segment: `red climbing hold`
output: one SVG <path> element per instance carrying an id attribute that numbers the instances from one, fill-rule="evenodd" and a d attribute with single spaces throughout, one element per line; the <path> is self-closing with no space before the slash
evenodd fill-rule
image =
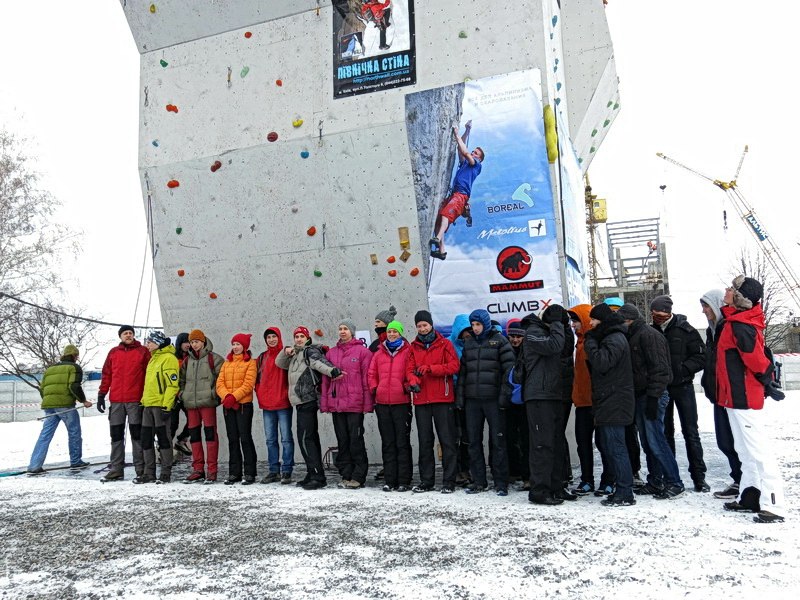
<path id="1" fill-rule="evenodd" d="M 314 334 L 318 337 L 323 337 L 324 333 L 321 329 L 316 329 L 314 332 Z"/>
<path id="2" fill-rule="evenodd" d="M 216 293 L 213 292 L 209 294 L 209 297 L 212 299 L 217 299 L 217 297 L 218 297 Z"/>
<path id="3" fill-rule="evenodd" d="M 177 114 L 179 111 L 178 112 L 178 107 L 172 104 L 167 104 L 166 106 L 166 110 L 169 112 L 173 112 Z"/>
<path id="4" fill-rule="evenodd" d="M 391 264 L 396 262 L 396 257 L 393 255 L 387 258 L 387 262 Z"/>
<path id="5" fill-rule="evenodd" d="M 410 274 L 411 276 L 416 277 L 419 273 L 420 272 L 419 268 L 415 267 L 411 269 Z"/>
<path id="6" fill-rule="evenodd" d="M 248 31 L 244 33 L 244 37 L 248 39 L 252 37 L 252 32 Z"/>
<path id="7" fill-rule="evenodd" d="M 313 236 L 316 234 L 317 230 L 315 226 L 312 226 L 307 229 L 307 235 L 309 236 Z"/>
<path id="8" fill-rule="evenodd" d="M 215 161 L 211 167 L 210 168 L 211 172 L 215 172 L 221 168 L 222 164 L 220 161 Z"/>
<path id="9" fill-rule="evenodd" d="M 183 277 L 185 274 L 185 270 L 183 269 L 179 269 L 177 272 L 177 273 L 179 277 Z"/>
<path id="10" fill-rule="evenodd" d="M 277 133 L 273 131 L 274 132 L 270 132 L 267 136 L 268 141 L 270 142 L 274 142 L 278 140 L 278 135 Z"/>
<path id="11" fill-rule="evenodd" d="M 283 83 L 281 79 L 277 79 L 275 83 L 277 83 L 275 84 L 280 87 L 284 84 Z"/>
<path id="12" fill-rule="evenodd" d="M 167 187 L 171 189 L 173 189 L 179 187 L 180 185 L 179 181 L 175 180 L 171 180 L 167 183 Z"/>
<path id="13" fill-rule="evenodd" d="M 396 277 L 397 275 L 397 271 L 395 270 L 391 270 L 387 272 L 390 277 Z"/>

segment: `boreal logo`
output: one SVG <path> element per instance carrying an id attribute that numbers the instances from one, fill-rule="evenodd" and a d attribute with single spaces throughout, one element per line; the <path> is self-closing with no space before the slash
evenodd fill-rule
<path id="1" fill-rule="evenodd" d="M 510 246 L 503 249 L 497 256 L 496 265 L 499 272 L 504 278 L 513 281 L 517 281 L 527 276 L 531 270 L 532 258 L 530 254 L 523 248 L 518 246 Z"/>

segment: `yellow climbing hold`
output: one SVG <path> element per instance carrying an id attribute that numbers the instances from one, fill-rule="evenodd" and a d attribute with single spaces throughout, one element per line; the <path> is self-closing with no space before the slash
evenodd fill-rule
<path id="1" fill-rule="evenodd" d="M 545 130 L 545 136 L 548 161 L 551 164 L 555 163 L 558 157 L 558 139 L 556 129 L 556 122 L 553 110 L 550 105 L 544 105 L 543 115 Z"/>
<path id="2" fill-rule="evenodd" d="M 303 124 L 304 120 L 299 118 L 292 121 L 292 123 L 293 127 L 298 128 Z"/>
<path id="3" fill-rule="evenodd" d="M 155 4 L 151 4 L 149 8 L 150 13 L 155 14 L 156 12 L 156 6 Z"/>

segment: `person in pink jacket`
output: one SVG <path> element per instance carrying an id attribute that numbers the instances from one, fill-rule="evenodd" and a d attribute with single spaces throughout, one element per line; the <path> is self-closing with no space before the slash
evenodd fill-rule
<path id="1" fill-rule="evenodd" d="M 387 492 L 393 491 L 404 492 L 410 489 L 413 467 L 410 437 L 412 414 L 410 395 L 407 390 L 406 368 L 410 352 L 410 345 L 402 336 L 404 332 L 403 324 L 394 320 L 387 325 L 386 338 L 379 346 L 372 359 L 369 370 L 369 387 L 375 397 L 379 431 L 381 436 L 385 484 L 382 489 Z"/>
<path id="2" fill-rule="evenodd" d="M 364 486 L 368 469 L 368 462 L 364 438 L 364 413 L 373 411 L 374 400 L 368 382 L 368 372 L 372 354 L 360 339 L 355 338 L 355 325 L 349 321 L 342 321 L 339 326 L 339 342 L 327 352 L 326 358 L 335 367 L 341 370 L 341 375 L 333 379 L 327 376 L 323 376 L 320 411 L 332 413 L 338 449 L 335 464 L 342 478 L 339 487 L 350 489 L 357 489 Z"/>

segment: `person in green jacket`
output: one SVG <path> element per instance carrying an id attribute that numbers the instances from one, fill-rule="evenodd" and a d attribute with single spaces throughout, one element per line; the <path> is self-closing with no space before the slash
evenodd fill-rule
<path id="1" fill-rule="evenodd" d="M 43 421 L 43 427 L 32 454 L 28 470 L 28 474 L 35 475 L 44 473 L 43 465 L 53 436 L 60 422 L 64 422 L 68 433 L 68 446 L 70 458 L 70 466 L 74 469 L 86 467 L 89 463 L 82 461 L 82 441 L 80 421 L 75 405 L 76 401 L 82 403 L 84 407 L 89 408 L 93 405 L 87 400 L 81 385 L 83 375 L 81 367 L 77 363 L 79 352 L 75 345 L 69 344 L 64 349 L 60 361 L 46 370 L 42 379 L 39 389 L 42 400 L 41 407 L 46 415 Z"/>
<path id="2" fill-rule="evenodd" d="M 171 414 L 179 388 L 179 364 L 175 354 L 175 348 L 168 337 L 161 331 L 155 330 L 150 332 L 145 340 L 145 345 L 151 353 L 151 358 L 147 365 L 142 401 L 143 406 L 141 440 L 145 464 L 143 474 L 132 481 L 136 484 L 151 483 L 170 483 L 173 458 L 169 429 Z M 158 438 L 161 460 L 161 474 L 156 479 L 155 437 Z"/>

